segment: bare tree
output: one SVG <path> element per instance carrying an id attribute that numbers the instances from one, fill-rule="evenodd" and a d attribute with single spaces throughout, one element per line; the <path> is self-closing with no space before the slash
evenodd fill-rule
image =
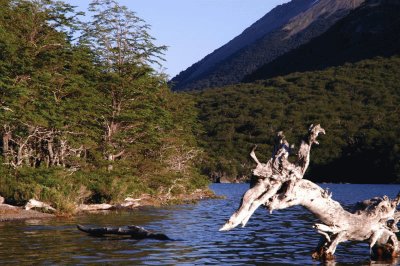
<path id="1" fill-rule="evenodd" d="M 332 199 L 332 194 L 310 181 L 302 178 L 309 165 L 311 145 L 318 144 L 317 138 L 320 133 L 325 134 L 325 130 L 318 125 L 311 125 L 308 133 L 302 141 L 294 163 L 289 162 L 288 158 L 293 149 L 286 140 L 282 132 L 277 135 L 275 150 L 270 160 L 265 164 L 260 162 L 255 155 L 255 148 L 250 154 L 258 166 L 253 171 L 254 175 L 259 177 L 258 182 L 244 194 L 240 207 L 230 218 L 219 231 L 230 230 L 240 224 L 244 226 L 258 207 L 264 205 L 270 210 L 283 209 L 297 205 L 303 206 L 322 222 L 313 225 L 317 232 L 322 235 L 312 256 L 316 259 L 332 259 L 338 244 L 345 241 L 367 241 L 370 246 L 372 256 L 386 258 L 395 256 L 399 250 L 399 245 L 395 232 L 397 232 L 397 223 L 400 218 L 400 214 L 396 209 L 400 201 L 400 194 L 392 200 L 385 196 L 364 201 L 356 206 L 352 212 L 345 210 L 340 203 Z"/>

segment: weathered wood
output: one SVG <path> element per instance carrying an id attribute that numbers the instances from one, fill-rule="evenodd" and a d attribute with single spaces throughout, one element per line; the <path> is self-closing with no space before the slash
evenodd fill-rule
<path id="1" fill-rule="evenodd" d="M 290 193 L 282 192 L 273 196 L 265 205 L 271 211 L 278 209 L 284 209 L 292 206 L 299 205 L 303 206 L 316 216 L 322 223 L 318 223 L 313 226 L 317 232 L 324 237 L 312 256 L 317 259 L 324 259 L 332 257 L 338 244 L 349 240 L 354 241 L 367 241 L 370 245 L 371 250 L 377 243 L 379 246 L 390 244 L 394 250 L 398 251 L 398 242 L 394 232 L 397 228 L 391 228 L 386 224 L 395 217 L 398 199 L 391 200 L 386 197 L 378 198 L 374 198 L 366 208 L 352 213 L 347 211 L 336 201 L 331 198 L 332 194 L 308 180 L 303 179 L 295 182 Z"/>
<path id="2" fill-rule="evenodd" d="M 141 227 L 132 225 L 125 226 L 119 227 L 94 227 L 79 225 L 78 223 L 77 227 L 79 230 L 90 234 L 98 236 L 109 235 L 127 235 L 135 239 L 143 239 L 147 238 L 161 240 L 172 240 L 164 234 L 160 233 L 154 233 L 147 230 Z"/>
<path id="3" fill-rule="evenodd" d="M 115 208 L 115 205 L 113 205 L 104 203 L 102 204 L 82 204 L 78 205 L 77 210 L 78 211 L 97 211 L 106 210 L 110 210 Z"/>
<path id="4" fill-rule="evenodd" d="M 56 209 L 52 207 L 48 204 L 34 199 L 30 199 L 26 204 L 24 207 L 25 210 L 30 210 L 36 208 L 40 209 L 44 209 L 46 211 L 56 212 Z"/>
<path id="5" fill-rule="evenodd" d="M 257 208 L 263 204 L 279 190 L 284 182 L 291 180 L 292 181 L 298 180 L 302 178 L 309 163 L 311 146 L 314 144 L 319 144 L 316 139 L 320 133 L 325 134 L 325 130 L 319 125 L 311 125 L 308 133 L 303 139 L 300 146 L 296 162 L 292 163 L 288 161 L 288 157 L 293 151 L 293 146 L 290 146 L 282 132 L 278 132 L 276 139 L 275 148 L 271 158 L 266 164 L 260 163 L 255 154 L 255 149 L 253 149 L 250 155 L 255 161 L 257 165 L 253 171 L 253 175 L 260 177 L 255 185 L 247 191 L 243 197 L 242 203 L 238 210 L 234 213 L 226 224 L 220 230 L 222 231 L 229 230 L 240 224 L 244 227 L 251 216 Z"/>
<path id="6" fill-rule="evenodd" d="M 127 197 L 122 203 L 118 204 L 105 204 L 107 203 L 99 204 L 79 204 L 76 209 L 78 212 L 83 211 L 95 211 L 110 210 L 119 209 L 134 208 L 140 206 L 140 204 L 141 198 L 133 199 L 135 198 Z"/>
<path id="7" fill-rule="evenodd" d="M 230 230 L 240 224 L 245 225 L 258 206 L 264 205 L 271 211 L 298 205 L 304 206 L 322 222 L 314 225 L 315 230 L 322 236 L 312 256 L 316 259 L 332 259 L 338 244 L 345 241 L 364 241 L 369 242 L 372 256 L 378 258 L 392 257 L 399 253 L 399 244 L 395 234 L 398 230 L 396 225 L 400 219 L 400 215 L 397 211 L 397 206 L 400 201 L 400 194 L 392 200 L 385 196 L 364 201 L 356 205 L 352 212 L 346 211 L 339 202 L 332 199 L 332 194 L 310 181 L 302 179 L 310 161 L 310 152 L 312 144 L 319 144 L 317 138 L 320 133 L 325 134 L 325 130 L 318 125 L 311 125 L 307 136 L 302 140 L 295 163 L 288 162 L 288 157 L 292 150 L 282 132 L 278 133 L 274 152 L 270 160 L 265 164 L 259 162 L 253 149 L 250 155 L 257 164 L 253 174 L 259 177 L 258 182 L 245 193 L 239 208 L 222 227 L 220 231 Z"/>

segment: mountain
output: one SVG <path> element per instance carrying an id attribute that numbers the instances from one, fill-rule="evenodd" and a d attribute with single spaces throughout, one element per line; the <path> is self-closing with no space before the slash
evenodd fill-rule
<path id="1" fill-rule="evenodd" d="M 249 82 L 259 79 L 265 79 L 280 75 L 284 75 L 295 72 L 299 72 L 323 69 L 330 66 L 338 66 L 344 64 L 378 56 L 388 57 L 400 53 L 400 1 L 396 0 L 372 0 L 364 2 L 364 4 L 339 21 L 326 32 L 307 43 L 279 57 L 273 61 L 266 64 L 251 74 L 245 77 L 244 81 Z"/>
<path id="2" fill-rule="evenodd" d="M 281 55 L 309 41 L 313 38 L 323 33 L 338 20 L 344 17 L 353 9 L 359 6 L 365 0 L 292 0 L 291 2 L 278 6 L 272 10 L 262 18 L 248 28 L 241 34 L 226 44 L 176 76 L 170 82 L 174 90 L 190 90 L 221 86 L 240 82 L 246 75 L 251 73 L 263 65 L 275 59 Z"/>

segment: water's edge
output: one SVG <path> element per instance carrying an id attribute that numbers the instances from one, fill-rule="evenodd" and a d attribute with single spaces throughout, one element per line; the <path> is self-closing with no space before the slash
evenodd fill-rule
<path id="1" fill-rule="evenodd" d="M 49 265 L 121 264 L 136 265 L 239 265 L 284 264 L 317 265 L 321 262 L 311 260 L 310 254 L 317 244 L 319 236 L 312 228 L 312 224 L 316 222 L 315 218 L 302 208 L 297 207 L 275 212 L 271 215 L 263 208 L 258 209 L 245 228 L 239 228 L 226 232 L 218 232 L 220 227 L 238 207 L 241 196 L 248 187 L 248 184 L 212 184 L 211 188 L 219 195 L 227 197 L 223 199 L 211 199 L 203 200 L 195 204 L 160 207 L 145 207 L 129 211 L 117 211 L 79 216 L 68 219 L 34 220 L 0 223 L 0 264 L 7 265 L 13 264 L 22 265 L 42 264 Z M 384 196 L 395 197 L 400 189 L 400 185 L 360 185 L 338 184 L 320 184 L 324 188 L 328 187 L 333 194 L 333 198 L 345 205 L 376 196 Z M 76 229 L 76 224 L 107 226 L 138 225 L 150 230 L 163 233 L 176 241 L 160 241 L 149 239 L 138 241 L 130 238 L 113 236 L 103 237 L 93 237 Z M 338 246 L 336 265 L 369 264 L 369 249 L 366 243 L 348 243 Z"/>

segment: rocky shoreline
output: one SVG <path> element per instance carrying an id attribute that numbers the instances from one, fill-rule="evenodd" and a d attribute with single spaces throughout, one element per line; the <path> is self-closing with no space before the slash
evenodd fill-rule
<path id="1" fill-rule="evenodd" d="M 0 222 L 13 221 L 21 220 L 36 219 L 45 219 L 57 217 L 55 215 L 41 212 L 33 210 L 26 210 L 22 207 L 19 207 L 6 204 L 0 204 Z"/>
<path id="2" fill-rule="evenodd" d="M 166 198 L 162 196 L 156 197 L 150 197 L 146 195 L 139 199 L 132 199 L 134 204 L 123 205 L 127 203 L 115 204 L 116 205 L 104 204 L 80 205 L 81 210 L 76 213 L 80 213 L 120 209 L 131 210 L 139 207 L 148 206 L 160 206 L 172 204 L 182 204 L 193 203 L 205 199 L 216 198 L 215 194 L 209 190 L 197 190 L 192 193 L 185 195 L 179 195 L 175 197 L 170 197 Z M 17 221 L 35 219 L 50 219 L 63 215 L 59 215 L 37 211 L 32 209 L 28 210 L 23 206 L 13 206 L 8 204 L 4 204 L 0 196 L 0 222 Z M 102 205 L 105 208 L 101 208 Z"/>

